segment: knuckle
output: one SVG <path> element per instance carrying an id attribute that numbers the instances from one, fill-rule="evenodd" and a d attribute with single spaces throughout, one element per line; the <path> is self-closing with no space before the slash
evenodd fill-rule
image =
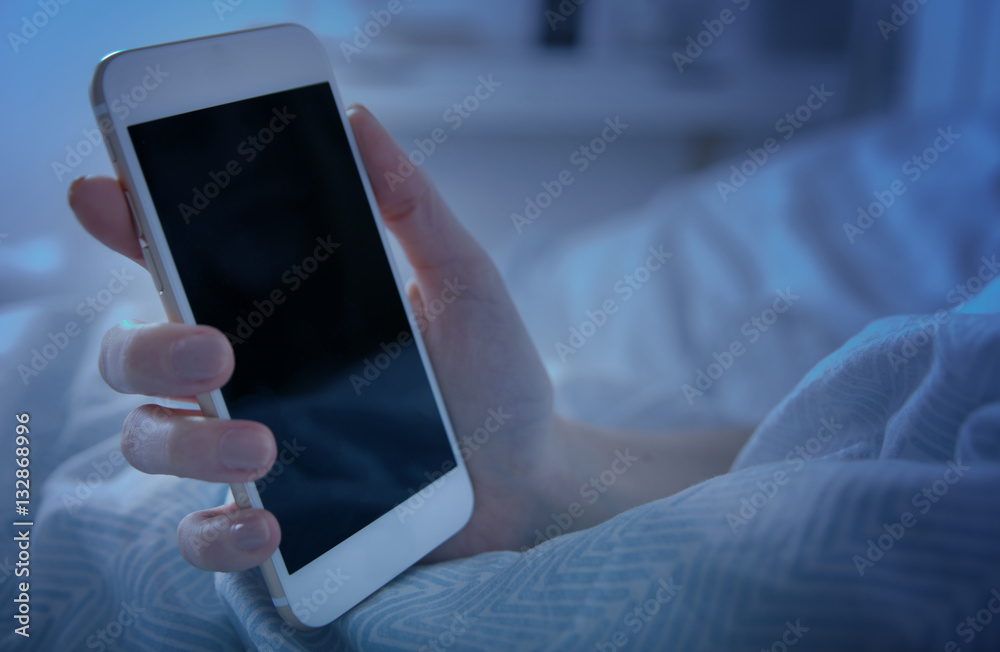
<path id="1" fill-rule="evenodd" d="M 106 331 L 102 339 L 98 362 L 99 372 L 106 383 L 114 389 L 118 390 L 116 362 L 120 348 L 118 342 L 120 329 L 117 325 Z"/>
<path id="2" fill-rule="evenodd" d="M 199 539 L 197 535 L 198 528 L 194 522 L 193 523 L 196 513 L 187 515 L 178 525 L 177 534 L 177 541 L 179 550 L 183 558 L 190 564 L 198 568 L 205 569 L 204 559 L 205 555 L 204 547 Z"/>
<path id="3" fill-rule="evenodd" d="M 187 562 L 203 570 L 214 570 L 217 565 L 217 558 L 220 547 L 218 541 L 227 531 L 234 516 L 226 513 L 213 514 L 214 509 L 202 512 L 195 512 L 185 517 L 178 526 L 178 545 L 182 555 Z"/>
<path id="4" fill-rule="evenodd" d="M 162 423 L 170 414 L 170 410 L 156 405 L 143 405 L 130 412 L 123 426 L 121 445 L 122 454 L 130 464 L 138 470 L 145 471 L 150 470 L 151 456 L 151 450 L 161 436 Z"/>
<path id="5" fill-rule="evenodd" d="M 137 431 L 137 424 L 141 419 L 140 412 L 143 408 L 136 408 L 129 413 L 123 425 L 121 440 L 121 451 L 126 460 L 134 467 L 136 466 L 137 453 L 137 449 L 139 445 L 139 437 L 135 434 Z"/>
<path id="6" fill-rule="evenodd" d="M 142 362 L 136 338 L 143 329 L 130 327 L 120 323 L 115 325 L 106 332 L 102 341 L 99 359 L 99 370 L 106 383 L 115 390 L 122 393 L 138 393 L 135 389 L 132 377 L 137 364 Z"/>

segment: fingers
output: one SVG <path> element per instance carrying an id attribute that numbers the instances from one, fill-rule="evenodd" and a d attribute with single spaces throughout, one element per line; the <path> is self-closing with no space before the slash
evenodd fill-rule
<path id="1" fill-rule="evenodd" d="M 122 254 L 141 265 L 145 266 L 131 214 L 123 192 L 117 180 L 107 177 L 83 177 L 73 182 L 69 190 L 69 204 L 83 227 L 98 240 L 113 250 Z"/>
<path id="2" fill-rule="evenodd" d="M 127 418 L 123 429 L 121 447 L 124 457 L 137 470 L 151 474 L 166 474 L 212 482 L 249 482 L 264 476 L 274 463 L 277 451 L 273 435 L 264 424 L 248 421 L 207 418 L 200 416 L 197 411 L 176 410 L 154 405 L 146 405 L 133 410 Z"/>
<path id="3" fill-rule="evenodd" d="M 408 259 L 422 283 L 438 287 L 446 279 L 452 279 L 456 276 L 471 278 L 492 269 L 492 264 L 479 246 L 457 220 L 421 169 L 414 166 L 411 176 L 404 178 L 397 174 L 402 161 L 406 161 L 406 155 L 392 137 L 364 107 L 353 106 L 347 112 L 385 224 L 398 238 Z"/>
<path id="4" fill-rule="evenodd" d="M 419 319 L 424 317 L 424 309 L 423 298 L 418 284 L 411 278 L 405 285 L 405 291 L 412 310 L 415 316 Z"/>
<path id="5" fill-rule="evenodd" d="M 263 563 L 278 547 L 280 540 L 280 530 L 276 519 L 269 511 L 258 509 L 240 509 L 233 503 L 220 507 L 190 514 L 183 519 L 178 527 L 178 545 L 183 558 L 197 568 L 208 571 L 233 572 L 248 569 Z"/>
<path id="6" fill-rule="evenodd" d="M 113 326 L 103 337 L 99 362 L 100 372 L 108 384 L 119 392 L 160 396 L 192 396 L 219 388 L 227 382 L 233 372 L 234 362 L 232 347 L 224 335 L 211 327 L 168 323 L 158 324 L 146 324 L 127 321 Z"/>
<path id="7" fill-rule="evenodd" d="M 200 418 L 196 412 L 171 410 L 157 406 L 143 406 L 132 412 L 126 422 L 122 438 L 122 452 L 132 466 L 147 473 L 159 473 L 217 482 L 251 481 L 264 475 L 274 462 L 277 451 L 272 433 L 260 423 Z M 120 392 L 173 396 L 189 396 L 214 390 L 228 381 L 233 369 L 233 352 L 226 338 L 212 328 L 171 324 L 147 325 L 126 322 L 111 329 L 103 340 L 100 361 L 101 372 L 107 383 Z M 241 510 L 234 504 L 188 515 L 178 526 L 178 542 L 183 558 L 202 570 L 229 572 L 258 566 L 277 549 L 281 532 L 274 516 L 262 509 Z M 69 204 L 83 227 L 104 245 L 145 267 L 129 207 L 116 179 L 100 177 L 78 179 L 69 189 Z"/>

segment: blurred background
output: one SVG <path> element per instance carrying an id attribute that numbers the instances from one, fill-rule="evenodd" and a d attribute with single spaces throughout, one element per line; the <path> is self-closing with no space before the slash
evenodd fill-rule
<path id="1" fill-rule="evenodd" d="M 481 76 L 496 82 L 495 90 L 461 121 L 424 165 L 461 219 L 495 258 L 502 260 L 523 244 L 510 218 L 567 165 L 570 154 L 599 134 L 607 117 L 630 125 L 544 214 L 544 221 L 568 225 L 608 219 L 639 206 L 669 179 L 739 154 L 775 135 L 776 123 L 803 103 L 816 85 L 836 92 L 800 129 L 804 135 L 844 121 L 998 101 L 1000 46 L 1000 7 L 989 0 L 924 1 L 852 0 L 805 2 L 792 0 L 516 0 L 471 3 L 454 0 L 399 0 L 399 13 L 387 13 L 388 0 L 194 0 L 113 2 L 94 0 L 6 0 L 0 11 L 5 43 L 0 54 L 0 82 L 4 91 L 0 237 L 0 348 L 14 364 L 26 364 L 28 355 L 5 350 L 29 325 L 27 305 L 43 301 L 71 313 L 81 300 L 101 290 L 122 261 L 95 242 L 77 225 L 65 203 L 67 187 L 79 175 L 112 173 L 104 147 L 88 145 L 87 132 L 95 128 L 87 91 L 96 62 L 111 51 L 288 21 L 305 24 L 324 40 L 346 101 L 365 103 L 406 146 L 438 127 L 451 127 L 448 110 L 473 94 Z M 144 274 L 138 276 L 102 315 L 110 320 L 133 299 L 153 298 L 153 287 Z M 4 368 L 2 383 L 23 386 L 14 368 Z"/>

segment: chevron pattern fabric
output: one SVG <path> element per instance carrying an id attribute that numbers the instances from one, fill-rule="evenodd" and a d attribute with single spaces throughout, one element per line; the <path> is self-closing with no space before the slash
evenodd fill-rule
<path id="1" fill-rule="evenodd" d="M 176 551 L 176 524 L 186 513 L 221 503 L 225 487 L 137 473 L 116 455 L 122 416 L 146 398 L 113 395 L 95 372 L 100 333 L 121 318 L 159 319 L 159 306 L 115 305 L 28 386 L 16 381 L 2 387 L 8 405 L 34 409 L 33 489 L 32 596 L 32 638 L 0 632 L 0 650 L 605 650 L 793 650 L 985 650 L 1000 651 L 1000 283 L 994 282 L 956 312 L 880 318 L 828 356 L 860 326 L 888 312 L 927 312 L 944 303 L 949 285 L 968 277 L 983 255 L 1000 254 L 996 176 L 1000 146 L 996 116 L 954 119 L 965 143 L 899 201 L 891 214 L 851 244 L 842 229 L 859 198 L 890 182 L 905 159 L 947 120 L 834 133 L 821 143 L 791 151 L 722 207 L 711 172 L 657 204 L 650 227 L 627 232 L 627 239 L 579 255 L 594 260 L 662 241 L 684 253 L 657 300 L 629 306 L 635 316 L 608 326 L 606 341 L 587 344 L 592 366 L 558 383 L 564 400 L 583 378 L 573 415 L 591 421 L 641 411 L 633 426 L 763 422 L 728 474 L 620 515 L 596 528 L 555 538 L 525 553 L 502 552 L 411 569 L 326 629 L 308 633 L 284 631 L 257 571 L 213 576 L 190 567 Z M 780 337 L 765 339 L 696 407 L 698 419 L 671 422 L 689 406 L 679 389 L 728 336 L 721 325 L 736 324 L 776 288 L 791 285 L 805 297 Z M 20 338 L 0 353 L 4 368 L 13 370 L 40 335 L 63 327 L 75 314 L 57 301 L 0 313 L 22 324 Z M 555 342 L 579 306 L 546 292 L 519 305 L 537 342 Z M 0 598 L 9 606 L 17 593 L 13 558 L 0 551 Z M 526 255 L 574 261 L 554 240 L 541 239 Z M 568 263 L 574 281 L 606 292 L 596 273 Z M 712 265 L 710 236 L 725 239 L 722 261 Z M 523 285 L 535 284 L 539 268 L 522 265 Z M 563 292 L 589 306 L 590 293 Z M 11 462 L 0 479 L 13 486 Z"/>
<path id="2" fill-rule="evenodd" d="M 638 507 L 596 528 L 554 539 L 526 553 L 497 553 L 411 570 L 324 631 L 307 634 L 284 632 L 257 571 L 217 576 L 216 585 L 260 650 L 471 650 L 946 650 L 1000 650 L 1000 594 L 1000 314 L 954 314 L 926 339 L 927 317 L 898 317 L 876 322 L 816 368 L 761 426 L 731 472 L 672 497 Z"/>

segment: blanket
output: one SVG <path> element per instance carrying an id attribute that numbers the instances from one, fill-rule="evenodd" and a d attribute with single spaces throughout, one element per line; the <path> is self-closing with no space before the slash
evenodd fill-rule
<path id="1" fill-rule="evenodd" d="M 602 649 L 997 649 L 1000 635 L 1000 470 L 1000 382 L 998 360 L 1000 289 L 992 280 L 1000 247 L 1000 130 L 991 116 L 934 116 L 920 121 L 855 125 L 818 139 L 788 144 L 732 195 L 718 184 L 732 181 L 730 162 L 670 186 L 642 211 L 567 233 L 535 223 L 514 258 L 498 262 L 555 382 L 560 412 L 592 421 L 658 432 L 713 425 L 760 426 L 728 474 L 642 506 L 591 529 L 559 537 L 524 553 L 500 552 L 409 570 L 329 627 L 307 634 L 282 628 L 257 571 L 212 576 L 189 567 L 176 550 L 176 524 L 186 513 L 224 501 L 226 487 L 175 478 L 143 476 L 127 466 L 117 449 L 121 421 L 142 398 L 117 396 L 101 384 L 95 365 L 101 332 L 118 318 L 162 319 L 156 304 L 114 303 L 27 381 L 14 371 L 31 352 L 78 315 L 58 301 L 42 300 L 6 306 L 0 318 L 11 339 L 0 350 L 8 374 L 3 388 L 8 415 L 29 411 L 32 426 L 31 639 L 4 631 L 2 649 L 194 650 L 229 649 Z M 627 299 L 615 287 L 658 246 L 673 256 Z M 610 297 L 621 307 L 571 354 L 559 348 Z M 10 546 L 0 550 L 0 596 L 8 606 L 20 593 Z M 14 461 L 6 456 L 1 479 L 13 487 Z"/>

